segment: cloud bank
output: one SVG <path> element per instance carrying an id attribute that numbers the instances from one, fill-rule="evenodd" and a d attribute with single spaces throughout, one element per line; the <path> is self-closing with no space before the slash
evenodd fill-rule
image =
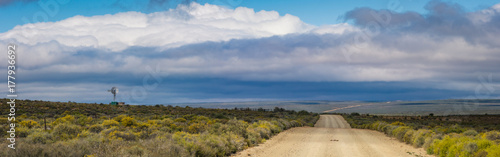
<path id="1" fill-rule="evenodd" d="M 358 8 L 346 13 L 345 20 L 349 23 L 321 26 L 309 25 L 293 15 L 281 15 L 274 11 L 256 11 L 242 7 L 233 9 L 207 4 L 190 3 L 167 11 L 148 14 L 133 12 L 88 17 L 78 16 L 55 22 L 22 25 L 0 35 L 0 44 L 17 43 L 21 52 L 18 57 L 20 77 L 24 83 L 39 87 L 52 87 L 61 84 L 68 86 L 62 93 L 76 92 L 85 87 L 97 88 L 102 85 L 122 86 L 132 95 L 135 87 L 153 82 L 144 78 L 150 75 L 152 69 L 161 81 L 159 86 L 141 91 L 157 97 L 168 98 L 161 101 L 187 101 L 195 99 L 246 99 L 361 99 L 365 100 L 450 98 L 467 96 L 468 90 L 472 96 L 478 85 L 490 86 L 489 95 L 494 96 L 500 91 L 500 85 L 491 79 L 477 79 L 492 73 L 494 78 L 500 77 L 500 38 L 500 4 L 475 12 L 466 12 L 457 4 L 432 1 L 426 7 L 429 13 L 406 12 L 402 13 L 368 8 Z M 43 88 L 29 87 L 33 98 Z M 45 96 L 61 100 L 63 96 L 49 93 Z M 352 90 L 367 92 L 356 95 Z M 54 88 L 55 93 L 61 93 L 59 88 Z M 219 86 L 206 85 L 212 83 Z M 5 55 L 0 58 L 6 60 Z M 384 86 L 391 89 L 387 91 Z"/>
<path id="2" fill-rule="evenodd" d="M 180 5 L 175 9 L 171 9 L 167 11 L 148 14 L 137 12 L 127 12 L 110 15 L 95 16 L 89 17 L 77 16 L 56 22 L 30 24 L 19 26 L 1 35 L 0 40 L 14 39 L 21 43 L 32 45 L 54 41 L 63 46 L 76 47 L 87 47 L 110 50 L 111 51 L 121 51 L 132 46 L 155 47 L 170 48 L 188 44 L 199 43 L 210 41 L 226 41 L 232 39 L 259 38 L 285 34 L 306 32 L 314 27 L 303 22 L 297 17 L 289 15 L 280 16 L 278 12 L 272 11 L 262 11 L 256 12 L 252 9 L 240 7 L 235 9 L 229 9 L 210 4 L 201 5 L 197 3 L 192 3 L 189 5 Z"/>

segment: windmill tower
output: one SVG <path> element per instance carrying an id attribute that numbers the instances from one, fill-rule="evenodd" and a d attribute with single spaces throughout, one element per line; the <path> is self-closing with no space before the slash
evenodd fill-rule
<path id="1" fill-rule="evenodd" d="M 107 91 L 112 93 L 114 97 L 113 98 L 113 102 L 109 103 L 112 105 L 117 105 L 118 103 L 116 101 L 116 95 L 118 92 L 118 88 L 114 87 L 112 87 L 111 90 L 109 90 Z"/>

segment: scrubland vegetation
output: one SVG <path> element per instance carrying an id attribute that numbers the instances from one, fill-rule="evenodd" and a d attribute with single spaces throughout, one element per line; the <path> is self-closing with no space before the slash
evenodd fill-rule
<path id="1" fill-rule="evenodd" d="M 242 109 L 212 109 L 157 105 L 153 106 L 137 105 L 114 106 L 101 104 L 94 104 L 35 101 L 17 101 L 16 132 L 17 138 L 15 151 L 7 147 L 8 140 L 0 140 L 0 156 L 21 156 L 25 157 L 34 156 L 79 156 L 167 156 L 226 156 L 249 147 L 257 145 L 276 134 L 291 127 L 306 126 L 313 126 L 319 117 L 318 115 L 304 111 L 297 112 L 277 108 L 273 111 Z M 0 116 L 0 137 L 7 137 L 7 118 Z M 7 105 L 2 105 L 1 115 L 6 117 L 8 110 Z M 0 99 L 1 104 L 6 104 L 7 99 Z"/>
<path id="2" fill-rule="evenodd" d="M 355 113 L 348 115 L 343 116 L 353 128 L 357 128 L 377 130 L 408 144 L 418 147 L 422 147 L 426 150 L 428 154 L 432 154 L 441 157 L 500 157 L 500 133 L 498 129 L 500 123 L 495 123 L 500 120 L 500 116 L 495 115 L 471 116 L 421 116 L 417 117 L 399 116 L 378 116 L 362 115 Z M 479 120 L 481 119 L 489 119 L 487 120 Z"/>

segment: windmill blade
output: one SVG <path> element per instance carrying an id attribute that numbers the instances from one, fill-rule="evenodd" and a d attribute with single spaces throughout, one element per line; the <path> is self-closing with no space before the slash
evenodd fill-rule
<path id="1" fill-rule="evenodd" d="M 119 90 L 115 87 L 112 87 L 110 91 L 112 94 L 116 94 L 118 91 L 116 90 Z"/>

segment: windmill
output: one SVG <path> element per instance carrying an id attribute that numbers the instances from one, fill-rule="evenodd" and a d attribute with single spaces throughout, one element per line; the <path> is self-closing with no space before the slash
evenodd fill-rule
<path id="1" fill-rule="evenodd" d="M 118 88 L 114 87 L 112 87 L 110 91 L 109 89 L 108 92 L 110 92 L 114 95 L 113 100 L 114 101 L 110 104 L 116 104 L 117 103 L 116 100 L 116 95 L 118 92 Z"/>

